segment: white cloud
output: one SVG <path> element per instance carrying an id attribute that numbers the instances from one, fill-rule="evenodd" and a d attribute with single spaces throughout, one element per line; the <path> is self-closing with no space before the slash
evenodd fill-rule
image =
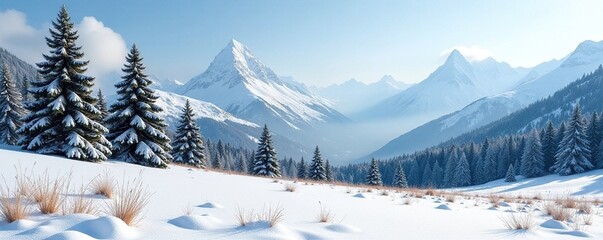
<path id="1" fill-rule="evenodd" d="M 79 35 L 77 43 L 82 49 L 85 55 L 83 60 L 90 60 L 86 74 L 97 78 L 97 84 L 104 88 L 113 88 L 113 83 L 119 80 L 118 76 L 124 63 L 127 50 L 125 41 L 121 35 L 105 25 L 100 21 L 93 17 L 83 17 L 81 22 L 76 25 Z M 12 9 L 0 12 L 0 47 L 4 48 L 18 57 L 32 64 L 42 61 L 42 54 L 47 54 L 49 50 L 45 42 L 45 38 L 48 34 L 49 23 L 38 29 L 27 24 L 27 16 L 23 13 Z"/>
<path id="2" fill-rule="evenodd" d="M 77 25 L 79 36 L 78 42 L 85 54 L 84 58 L 91 61 L 89 62 L 87 75 L 96 76 L 98 80 L 98 84 L 105 88 L 112 88 L 113 83 L 120 79 L 114 79 L 116 74 L 120 72 L 121 68 L 125 62 L 125 58 L 127 51 L 126 43 L 120 34 L 107 27 L 100 21 L 93 17 L 87 16 Z"/>
<path id="3" fill-rule="evenodd" d="M 42 60 L 42 53 L 45 48 L 43 32 L 41 29 L 37 29 L 27 24 L 26 20 L 26 16 L 24 13 L 10 9 L 0 13 L 0 46 L 14 54 L 18 57 L 30 63 L 35 63 Z"/>
<path id="4" fill-rule="evenodd" d="M 483 60 L 489 57 L 492 57 L 493 54 L 489 51 L 479 46 L 473 45 L 471 46 L 458 46 L 442 51 L 440 55 L 441 57 L 445 58 L 455 49 L 459 51 L 468 61 L 478 61 Z"/>

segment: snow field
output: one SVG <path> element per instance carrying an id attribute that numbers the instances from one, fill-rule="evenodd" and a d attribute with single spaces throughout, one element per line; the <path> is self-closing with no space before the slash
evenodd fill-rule
<path id="1" fill-rule="evenodd" d="M 507 186 L 502 183 L 494 182 L 456 192 L 410 189 L 402 191 L 386 188 L 379 189 L 362 186 L 348 186 L 300 181 L 278 180 L 194 169 L 173 165 L 168 169 L 154 169 L 115 161 L 92 163 L 69 160 L 64 158 L 0 149 L 0 172 L 5 180 L 5 186 L 14 186 L 18 167 L 39 173 L 47 171 L 50 177 L 72 172 L 71 190 L 90 183 L 97 176 L 110 172 L 119 185 L 140 176 L 144 187 L 152 194 L 144 210 L 144 218 L 136 226 L 129 226 L 119 219 L 107 214 L 107 207 L 111 200 L 103 196 L 87 192 L 84 196 L 100 208 L 98 215 L 80 214 L 41 214 L 34 203 L 30 202 L 31 215 L 26 219 L 9 223 L 0 221 L 0 239 L 401 239 L 566 239 L 582 237 L 603 238 L 601 206 L 591 204 L 591 214 L 581 213 L 573 209 L 574 219 L 551 223 L 552 217 L 544 213 L 543 200 L 528 198 L 528 194 L 544 192 L 530 180 L 521 179 Z M 569 182 L 575 185 L 568 194 L 575 193 L 599 180 L 588 174 L 575 177 L 557 177 L 546 187 L 561 194 Z M 529 230 L 509 230 L 500 219 L 509 218 L 514 214 L 518 217 L 528 214 L 532 217 L 534 227 Z M 270 217 L 254 217 L 242 227 L 237 218 L 237 209 L 250 215 L 274 216 L 268 210 L 281 213 L 281 218 L 270 227 Z M 501 194 L 494 208 L 489 197 L 492 192 Z M 69 199 L 78 196 L 73 190 L 64 195 Z M 598 193 L 585 193 L 584 198 L 598 196 Z M 583 220 L 589 216 L 590 225 L 586 225 Z M 575 195 L 578 204 L 583 195 Z M 542 193 L 541 198 L 545 199 L 549 195 Z M 287 191 L 293 185 L 296 191 Z M 116 190 L 114 198 L 120 197 Z"/>

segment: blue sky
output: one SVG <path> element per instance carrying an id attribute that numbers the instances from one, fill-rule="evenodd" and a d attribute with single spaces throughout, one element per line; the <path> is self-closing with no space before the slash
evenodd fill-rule
<path id="1" fill-rule="evenodd" d="M 232 37 L 247 45 L 266 65 L 281 75 L 291 76 L 304 83 L 322 86 L 354 78 L 366 82 L 374 82 L 387 73 L 404 82 L 420 82 L 441 63 L 447 52 L 454 48 L 461 48 L 462 53 L 473 60 L 490 56 L 515 66 L 530 66 L 555 58 L 560 58 L 574 49 L 582 40 L 603 40 L 603 1 L 343 1 L 290 1 L 286 0 L 262 1 L 196 1 L 192 0 L 158 1 L 23 1 L 0 1 L 0 16 L 12 9 L 24 14 L 25 27 L 38 34 L 25 35 L 20 38 L 45 36 L 49 22 L 54 19 L 61 5 L 66 4 L 74 22 L 85 25 L 83 18 L 90 15 L 88 25 L 99 26 L 106 32 L 122 38 L 128 48 L 134 42 L 141 48 L 149 73 L 185 81 L 202 72 Z M 3 24 L 0 28 L 0 46 L 13 50 L 19 56 L 28 41 L 19 40 L 20 44 L 10 43 L 7 36 L 20 31 L 2 28 L 18 27 L 20 24 Z M 28 61 L 34 61 L 36 57 L 24 56 Z M 3 46 L 3 35 L 9 47 Z M 121 46 L 114 51 L 124 51 Z M 104 52 L 89 54 L 96 56 Z M 30 40 L 38 45 L 40 41 Z"/>

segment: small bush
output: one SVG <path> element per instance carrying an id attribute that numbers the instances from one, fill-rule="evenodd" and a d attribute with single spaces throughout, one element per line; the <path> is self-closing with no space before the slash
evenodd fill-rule
<path id="1" fill-rule="evenodd" d="M 293 192 L 297 191 L 297 185 L 293 183 L 287 183 L 284 185 L 285 191 L 291 192 Z"/>
<path id="2" fill-rule="evenodd" d="M 576 207 L 580 213 L 587 214 L 591 214 L 593 212 L 593 208 L 591 204 L 587 202 L 582 202 L 578 204 L 577 205 Z"/>
<path id="3" fill-rule="evenodd" d="M 430 196 L 434 196 L 438 194 L 438 191 L 435 190 L 431 188 L 429 188 L 425 191 L 425 195 Z"/>
<path id="4" fill-rule="evenodd" d="M 113 198 L 113 194 L 116 183 L 116 182 L 113 176 L 109 171 L 110 170 L 105 170 L 101 175 L 100 173 L 97 177 L 96 176 L 92 182 L 92 190 L 94 194 L 96 194 L 104 196 L 110 199 Z"/>
<path id="5" fill-rule="evenodd" d="M 445 197 L 445 201 L 447 202 L 454 203 L 456 200 L 456 196 L 452 195 L 446 195 Z"/>
<path id="6" fill-rule="evenodd" d="M 492 194 L 488 196 L 489 202 L 493 205 L 491 206 L 498 208 L 496 207 L 500 207 L 499 206 L 500 197 L 496 195 Z"/>
<path id="7" fill-rule="evenodd" d="M 268 222 L 270 227 L 274 227 L 278 223 L 282 222 L 284 219 L 284 208 L 279 205 L 274 206 L 270 205 L 268 207 L 264 206 L 262 211 L 256 213 L 253 209 L 247 212 L 241 207 L 237 207 L 235 211 L 235 217 L 240 226 L 245 226 L 252 222 L 261 221 Z"/>
<path id="8" fill-rule="evenodd" d="M 39 209 L 41 213 L 46 214 L 50 214 L 58 212 L 63 204 L 65 200 L 65 195 L 62 193 L 67 190 L 69 186 L 71 179 L 71 174 L 69 174 L 52 180 L 51 181 L 47 171 L 39 177 L 34 186 L 33 190 L 35 193 L 34 197 L 38 204 Z"/>
<path id="9" fill-rule="evenodd" d="M 139 223 L 143 218 L 143 211 L 152 195 L 147 188 L 143 186 L 140 176 L 133 180 L 125 182 L 118 186 L 117 191 L 117 196 L 113 198 L 109 205 L 109 214 L 118 218 L 125 222 L 128 226 L 133 226 Z"/>
<path id="10" fill-rule="evenodd" d="M 5 222 L 11 223 L 18 220 L 25 219 L 30 215 L 30 211 L 27 204 L 23 201 L 25 201 L 24 197 L 18 191 L 10 192 L 7 188 L 6 190 L 2 188 L 0 191 L 0 214 Z"/>
<path id="11" fill-rule="evenodd" d="M 334 220 L 335 216 L 336 215 L 332 213 L 330 209 L 329 209 L 324 205 L 320 204 L 320 209 L 319 213 L 317 217 L 318 221 L 324 223 L 332 222 Z"/>
<path id="12" fill-rule="evenodd" d="M 566 221 L 570 219 L 571 219 L 574 214 L 573 210 L 568 208 L 564 208 L 561 206 L 554 204 L 553 206 L 549 205 L 545 207 L 545 212 L 549 214 L 554 220 L 561 221 Z"/>
<path id="13" fill-rule="evenodd" d="M 536 225 L 534 217 L 529 213 L 512 213 L 506 217 L 499 217 L 499 218 L 506 227 L 511 230 L 528 230 L 533 229 Z"/>
<path id="14" fill-rule="evenodd" d="M 98 210 L 96 206 L 93 202 L 93 199 L 87 198 L 85 198 L 85 194 L 87 187 L 82 187 L 79 191 L 78 195 L 74 198 L 70 200 L 68 206 L 67 204 L 67 209 L 64 209 L 64 214 L 87 214 L 94 215 L 98 213 Z"/>

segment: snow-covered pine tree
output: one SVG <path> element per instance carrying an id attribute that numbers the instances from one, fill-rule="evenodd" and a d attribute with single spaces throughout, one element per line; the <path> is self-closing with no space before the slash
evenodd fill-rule
<path id="1" fill-rule="evenodd" d="M 196 123 L 195 115 L 189 101 L 187 100 L 183 109 L 182 115 L 180 117 L 179 124 L 176 129 L 175 138 L 173 143 L 172 154 L 174 162 L 191 165 L 202 168 L 206 168 L 206 158 L 204 154 L 204 144 L 200 133 L 200 129 Z M 99 90 L 99 97 L 101 95 Z"/>
<path id="2" fill-rule="evenodd" d="M 109 126 L 110 132 L 107 136 L 113 144 L 113 153 L 115 158 L 124 161 L 151 167 L 166 168 L 172 157 L 169 153 L 171 149 L 169 137 L 165 133 L 166 124 L 163 119 L 156 114 L 164 110 L 154 102 L 159 98 L 150 87 L 152 82 L 144 72 L 145 68 L 142 61 L 143 60 L 137 47 L 134 44 L 126 58 L 127 62 L 122 70 L 124 74 L 122 81 L 115 84 L 119 96 L 117 101 L 111 106 L 110 115 L 106 118 L 106 122 Z"/>
<path id="3" fill-rule="evenodd" d="M 541 140 L 542 144 L 542 149 L 544 161 L 545 165 L 544 166 L 545 171 L 548 172 L 555 162 L 555 155 L 557 151 L 557 146 L 555 128 L 550 120 L 545 127 L 543 136 Z"/>
<path id="4" fill-rule="evenodd" d="M 603 167 L 603 138 L 602 140 L 599 144 L 599 153 L 600 153 L 597 158 L 595 167 L 598 169 L 602 169 Z"/>
<path id="5" fill-rule="evenodd" d="M 441 168 L 439 163 L 437 159 L 436 162 L 434 164 L 433 169 L 431 174 L 432 178 L 432 184 L 436 187 L 442 186 L 443 179 L 444 175 L 443 169 Z"/>
<path id="6" fill-rule="evenodd" d="M 415 159 L 413 159 L 411 164 L 412 164 L 407 178 L 409 186 L 417 187 L 420 186 L 421 182 L 421 174 L 420 172 L 421 170 L 417 160 Z"/>
<path id="7" fill-rule="evenodd" d="M 473 178 L 475 184 L 480 184 L 485 183 L 487 178 L 485 175 L 485 163 L 484 159 L 480 156 L 477 156 L 475 169 L 474 178 L 474 180 Z"/>
<path id="8" fill-rule="evenodd" d="M 26 112 L 22 105 L 22 101 L 21 96 L 13 79 L 7 64 L 3 62 L 0 74 L 0 143 L 4 144 L 15 145 L 18 143 L 20 136 L 17 131 L 22 125 L 21 118 Z"/>
<path id="9" fill-rule="evenodd" d="M 487 152 L 486 157 L 484 160 L 483 175 L 484 177 L 483 182 L 488 182 L 495 179 L 497 157 L 497 149 L 493 146 L 491 144 L 488 148 Z"/>
<path id="10" fill-rule="evenodd" d="M 513 164 L 510 165 L 505 177 L 505 182 L 514 182 L 516 181 L 515 174 L 515 170 Z"/>
<path id="11" fill-rule="evenodd" d="M 458 164 L 459 156 L 457 147 L 453 145 L 450 152 L 448 159 L 445 166 L 444 173 L 444 178 L 443 182 L 444 186 L 448 186 L 452 183 L 452 179 L 454 174 L 455 169 Z"/>
<path id="12" fill-rule="evenodd" d="M 403 169 L 400 163 L 398 163 L 396 169 L 396 171 L 394 177 L 393 186 L 400 188 L 408 188 L 408 183 Z"/>
<path id="13" fill-rule="evenodd" d="M 106 102 L 106 99 L 103 93 L 102 94 L 102 90 L 99 89 L 98 91 L 97 98 L 98 100 L 96 105 L 97 109 L 101 112 L 99 122 L 103 124 L 105 123 L 105 120 L 109 114 Z"/>
<path id="14" fill-rule="evenodd" d="M 266 124 L 263 129 L 263 132 L 259 142 L 255 157 L 254 164 L 252 171 L 253 174 L 256 175 L 266 176 L 274 178 L 281 176 L 279 162 L 276 156 L 276 152 L 272 144 L 271 135 Z"/>
<path id="15" fill-rule="evenodd" d="M 326 181 L 328 181 L 330 182 L 334 180 L 333 177 L 332 169 L 328 159 L 327 159 L 325 163 L 325 171 Z"/>
<path id="16" fill-rule="evenodd" d="M 459 158 L 458 163 L 455 167 L 451 181 L 451 185 L 457 187 L 467 186 L 471 184 L 471 175 L 469 166 L 468 162 L 464 153 L 461 153 Z"/>
<path id="17" fill-rule="evenodd" d="M 426 161 L 426 164 L 425 164 L 421 182 L 423 187 L 430 187 L 433 185 L 432 180 L 432 168 L 428 161 Z"/>
<path id="18" fill-rule="evenodd" d="M 40 73 L 43 78 L 31 82 L 30 92 L 34 99 L 25 106 L 29 112 L 23 119 L 24 123 L 18 132 L 23 135 L 19 142 L 25 149 L 42 153 L 63 155 L 68 158 L 96 162 L 105 160 L 111 153 L 111 143 L 103 136 L 108 130 L 94 119 L 99 119 L 100 112 L 95 106 L 96 100 L 92 95 L 92 88 L 94 84 L 94 77 L 85 76 L 87 61 L 80 60 L 85 56 L 81 51 L 81 47 L 76 44 L 78 36 L 73 24 L 65 7 L 61 8 L 56 21 L 52 21 L 51 36 L 46 38 L 46 43 L 51 49 L 49 54 L 43 56 L 45 61 L 37 64 Z"/>
<path id="19" fill-rule="evenodd" d="M 366 184 L 368 185 L 377 186 L 381 186 L 382 184 L 381 175 L 376 161 L 374 158 L 371 160 L 371 164 L 366 178 Z"/>
<path id="20" fill-rule="evenodd" d="M 542 150 L 542 146 L 539 138 L 539 134 L 536 129 L 533 129 L 527 139 L 525 148 L 521 159 L 520 174 L 527 178 L 543 176 L 546 172 L 544 168 L 545 164 Z"/>
<path id="21" fill-rule="evenodd" d="M 585 124 L 582 119 L 580 107 L 577 103 L 574 109 L 570 122 L 567 124 L 563 139 L 560 144 L 556 156 L 557 162 L 550 168 L 553 172 L 563 176 L 572 174 L 581 173 L 594 168 L 589 159 L 590 157 L 590 150 L 589 148 L 590 144 L 587 138 Z"/>
<path id="22" fill-rule="evenodd" d="M 241 172 L 239 173 L 244 173 L 244 174 L 248 173 L 248 169 L 247 167 L 248 165 L 243 156 L 239 156 L 239 158 L 237 162 L 237 171 Z"/>
<path id="23" fill-rule="evenodd" d="M 219 153 L 219 152 L 216 151 L 216 152 L 212 157 L 211 167 L 214 169 L 219 170 L 221 170 L 223 168 L 221 162 L 221 157 Z"/>
<path id="24" fill-rule="evenodd" d="M 308 168 L 306 163 L 305 162 L 304 158 L 302 157 L 297 169 L 297 178 L 300 179 L 306 179 L 308 176 Z"/>
<path id="25" fill-rule="evenodd" d="M 600 119 L 598 113 L 594 111 L 588 124 L 587 129 L 587 136 L 590 143 L 589 148 L 591 151 L 590 161 L 593 166 L 596 166 L 597 159 L 599 154 L 599 144 L 601 140 L 601 132 Z"/>
<path id="26" fill-rule="evenodd" d="M 313 180 L 320 181 L 324 181 L 327 179 L 326 176 L 326 171 L 325 166 L 318 146 L 316 146 L 313 157 L 312 161 L 309 168 L 309 178 Z"/>
<path id="27" fill-rule="evenodd" d="M 30 95 L 28 91 L 28 90 L 30 86 L 29 80 L 27 76 L 23 76 L 21 79 L 21 83 L 19 86 L 19 90 L 21 94 L 23 106 L 26 102 L 30 101 Z"/>

